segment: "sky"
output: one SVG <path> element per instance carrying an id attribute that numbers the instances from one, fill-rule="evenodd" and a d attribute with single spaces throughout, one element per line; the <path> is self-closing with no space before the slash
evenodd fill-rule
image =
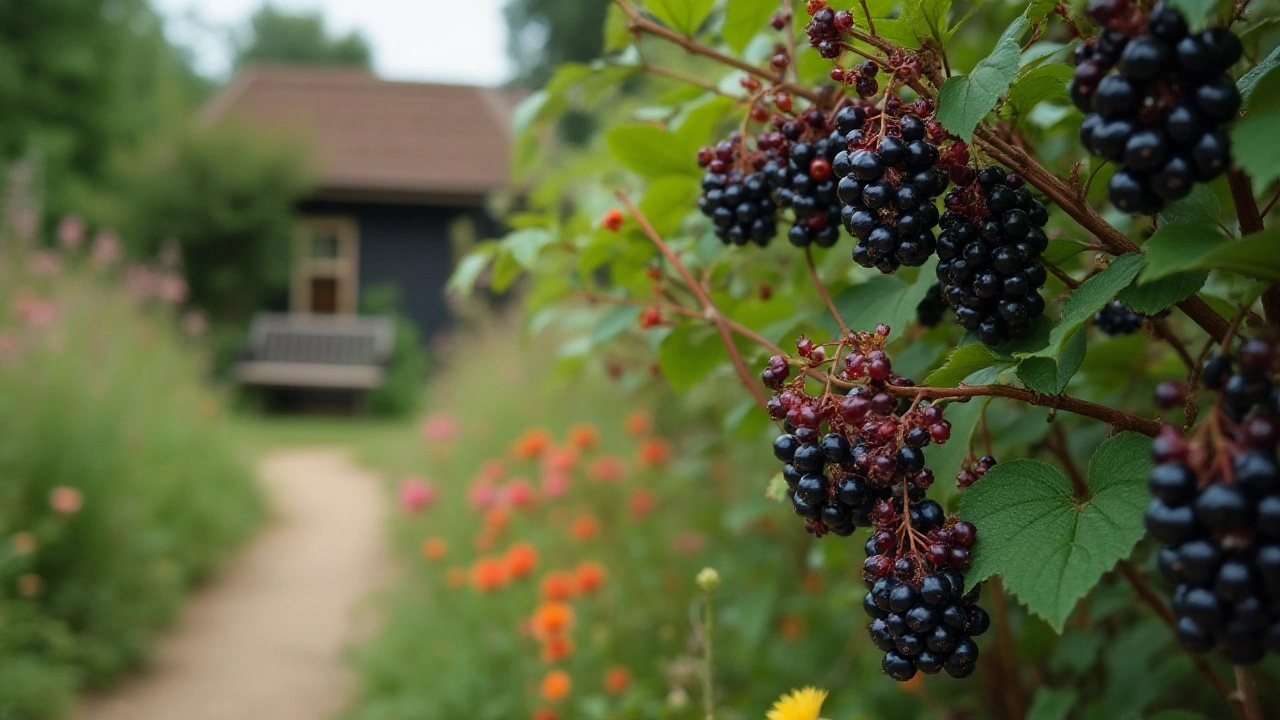
<path id="1" fill-rule="evenodd" d="M 511 77 L 512 69 L 506 54 L 505 27 L 501 10 L 505 0 L 273 0 L 274 6 L 286 10 L 321 11 L 331 32 L 342 34 L 358 29 L 373 47 L 375 72 L 388 79 L 451 82 L 496 85 Z M 229 74 L 230 60 L 223 28 L 242 28 L 251 14 L 262 4 L 262 0 L 151 0 L 166 19 L 166 29 L 172 41 L 192 49 L 198 71 L 222 79 Z"/>

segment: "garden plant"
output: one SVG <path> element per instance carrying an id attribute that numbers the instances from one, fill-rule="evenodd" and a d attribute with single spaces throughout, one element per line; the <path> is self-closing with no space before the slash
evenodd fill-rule
<path id="1" fill-rule="evenodd" d="M 831 599 L 867 615 L 864 633 L 820 640 L 875 648 L 888 679 L 947 692 L 944 706 L 881 713 L 997 718 L 1268 717 L 1280 708 L 1274 682 L 1280 648 L 1280 353 L 1280 235 L 1268 228 L 1280 165 L 1269 131 L 1280 123 L 1280 57 L 1274 4 L 1260 2 L 1104 0 L 953 6 L 950 0 L 811 2 L 617 0 L 604 27 L 607 57 L 590 65 L 565 65 L 517 114 L 517 168 L 533 187 L 506 238 L 480 245 L 458 265 L 453 286 L 505 289 L 522 277 L 531 327 L 564 333 L 563 361 L 643 375 L 651 370 L 645 352 L 685 406 L 719 410 L 721 439 L 689 449 L 713 457 L 728 445 L 770 442 L 776 460 L 748 470 L 815 546 L 866 591 Z M 561 116 L 594 113 L 603 129 L 599 140 L 558 158 L 551 137 Z M 781 720 L 816 717 L 822 697 L 812 693 L 787 697 L 775 710 Z"/>

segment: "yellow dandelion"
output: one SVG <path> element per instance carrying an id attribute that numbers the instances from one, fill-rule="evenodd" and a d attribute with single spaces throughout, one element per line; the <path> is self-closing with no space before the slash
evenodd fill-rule
<path id="1" fill-rule="evenodd" d="M 827 691 L 811 687 L 805 687 L 782 696 L 766 714 L 767 720 L 818 720 L 822 705 L 828 695 Z"/>

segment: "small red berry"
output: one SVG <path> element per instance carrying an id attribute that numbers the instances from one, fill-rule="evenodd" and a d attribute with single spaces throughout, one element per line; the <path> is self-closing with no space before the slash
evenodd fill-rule
<path id="1" fill-rule="evenodd" d="M 930 426 L 929 430 L 932 441 L 939 444 L 945 443 L 950 438 L 951 432 L 950 424 L 945 421 Z"/>
<path id="2" fill-rule="evenodd" d="M 814 158 L 810 163 L 809 172 L 811 178 L 818 182 L 822 182 L 830 178 L 832 170 L 830 161 L 823 157 Z M 822 218 L 826 215 L 818 215 Z"/>
<path id="3" fill-rule="evenodd" d="M 743 77 L 739 81 L 740 85 L 745 89 L 749 91 L 758 91 L 762 86 L 761 81 L 756 77 L 748 75 Z"/>
<path id="4" fill-rule="evenodd" d="M 770 18 L 770 24 L 773 29 L 778 30 L 783 30 L 785 27 L 789 19 L 789 13 L 775 12 Z"/>
<path id="5" fill-rule="evenodd" d="M 833 25 L 841 32 L 848 32 L 854 25 L 854 18 L 852 14 L 844 9 L 835 13 L 833 20 Z"/>
<path id="6" fill-rule="evenodd" d="M 790 59 L 786 53 L 779 53 L 772 56 L 771 61 L 771 65 L 775 70 L 780 71 L 784 70 L 790 65 Z"/>
<path id="7" fill-rule="evenodd" d="M 770 115 L 767 109 L 763 106 L 759 104 L 756 104 L 752 106 L 750 113 L 753 120 L 760 123 L 766 122 L 769 119 Z"/>
<path id="8" fill-rule="evenodd" d="M 662 317 L 660 311 L 656 308 L 646 308 L 640 314 L 639 323 L 642 328 L 651 328 L 662 324 Z"/>
<path id="9" fill-rule="evenodd" d="M 845 84 L 847 81 L 847 75 L 845 70 L 839 66 L 835 66 L 828 73 L 830 79 L 834 82 Z"/>
<path id="10" fill-rule="evenodd" d="M 797 351 L 801 357 L 809 357 L 814 348 L 813 341 L 807 337 L 803 336 L 796 341 Z"/>
<path id="11" fill-rule="evenodd" d="M 601 222 L 602 226 L 607 230 L 612 232 L 616 232 L 620 230 L 624 221 L 624 216 L 621 210 L 613 208 L 605 212 Z"/>

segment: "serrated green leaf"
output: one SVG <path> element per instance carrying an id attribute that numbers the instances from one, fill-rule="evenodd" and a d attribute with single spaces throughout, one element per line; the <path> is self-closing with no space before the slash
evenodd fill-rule
<path id="1" fill-rule="evenodd" d="M 776 0 L 734 0 L 726 4 L 725 19 L 722 31 L 722 38 L 731 49 L 740 53 L 755 35 L 763 29 L 773 12 L 777 11 L 780 5 Z"/>
<path id="2" fill-rule="evenodd" d="M 660 21 L 672 28 L 686 35 L 692 36 L 699 28 L 710 12 L 714 4 L 714 0 L 646 0 L 645 6 L 650 13 Z"/>
<path id="3" fill-rule="evenodd" d="M 1041 687 L 1034 696 L 1030 707 L 1027 713 L 1026 720 L 1066 720 L 1075 704 L 1078 697 L 1076 693 L 1070 690 Z"/>
<path id="4" fill-rule="evenodd" d="M 1238 166 L 1251 175 L 1255 183 L 1261 186 L 1266 186 L 1280 176 L 1280 145 L 1274 136 L 1276 127 L 1280 127 L 1280 106 L 1263 112 L 1250 112 L 1231 129 L 1232 153 Z"/>
<path id="5" fill-rule="evenodd" d="M 1146 531 L 1142 514 L 1150 497 L 1145 482 L 1151 467 L 1149 439 L 1136 433 L 1123 433 L 1104 442 L 1089 462 L 1086 498 L 1075 500 L 1071 484 L 1059 469 L 1042 462 L 1020 458 L 998 464 L 966 492 L 960 504 L 960 517 L 976 524 L 981 541 L 974 547 L 973 563 L 967 574 L 968 582 L 976 582 L 997 574 L 1004 579 L 1006 588 L 1059 633 L 1076 604 L 1117 562 L 1127 557 Z"/>
<path id="6" fill-rule="evenodd" d="M 1056 358 L 1042 357 L 1031 357 L 1024 360 L 1019 364 L 1017 371 L 1018 378 L 1029 387 L 1038 392 L 1048 394 L 1058 394 L 1064 391 L 1068 383 L 1078 370 L 1085 357 L 1087 346 L 1083 330 L 1079 328 L 1065 340 L 1060 356 Z"/>
<path id="7" fill-rule="evenodd" d="M 691 212 L 699 191 L 699 182 L 689 175 L 675 175 L 662 178 L 651 183 L 648 187 L 639 204 L 639 208 L 659 235 L 664 237 L 672 235 L 678 228 L 685 216 Z"/>
<path id="8" fill-rule="evenodd" d="M 478 278 L 489 265 L 497 248 L 497 243 L 487 242 L 481 244 L 461 259 L 446 284 L 446 291 L 451 292 L 458 292 L 465 296 L 469 296 Z"/>
<path id="9" fill-rule="evenodd" d="M 934 387 L 954 387 L 979 370 L 1003 364 L 1012 365 L 1011 361 L 1001 358 L 997 353 L 981 343 L 973 343 L 956 348 L 950 353 L 945 363 L 926 378 L 925 384 Z"/>
<path id="10" fill-rule="evenodd" d="M 1200 269 L 1219 269 L 1262 280 L 1280 280 L 1280 254 L 1275 251 L 1280 238 L 1280 232 L 1273 228 L 1236 240 L 1228 239 L 1215 227 L 1206 223 L 1180 223 L 1163 226 L 1146 242 L 1147 267 L 1141 278 L 1143 282 L 1149 282 L 1175 273 Z"/>
<path id="11" fill-rule="evenodd" d="M 1058 322 L 1052 329 L 1047 346 L 1033 355 L 1041 357 L 1058 358 L 1063 354 L 1065 343 L 1077 328 L 1133 281 L 1142 269 L 1145 259 L 1140 253 L 1131 253 L 1115 258 L 1106 269 L 1090 278 L 1073 291 L 1064 306 Z"/>
<path id="12" fill-rule="evenodd" d="M 1159 225 L 1194 221 L 1215 224 L 1223 220 L 1221 205 L 1216 194 L 1207 184 L 1196 184 L 1189 195 L 1182 199 L 1166 204 L 1157 217 Z"/>
<path id="13" fill-rule="evenodd" d="M 1064 63 L 1050 63 L 1036 68 L 1029 72 L 1023 73 L 1014 83 L 1008 93 L 1008 105 L 1016 115 L 1026 115 L 1039 103 L 1052 100 L 1068 101 L 1067 85 L 1075 72 L 1072 67 Z"/>
<path id="14" fill-rule="evenodd" d="M 919 48 L 921 43 L 911 22 L 904 18 L 893 18 L 889 19 L 876 19 L 875 24 L 877 36 L 906 48 L 912 49 Z"/>
<path id="15" fill-rule="evenodd" d="M 953 76 L 944 83 L 938 98 L 937 116 L 945 128 L 968 142 L 972 140 L 974 130 L 1003 96 L 1017 76 L 1021 49 L 1016 40 L 1028 25 L 1025 18 L 1018 18 L 1001 37 L 989 55 L 978 63 L 968 75 Z"/>
<path id="16" fill-rule="evenodd" d="M 664 377 L 676 392 L 683 392 L 690 389 L 714 370 L 722 362 L 727 360 L 728 355 L 716 330 L 701 324 L 688 323 L 677 327 L 663 340 L 658 350 L 658 362 Z"/>
<path id="17" fill-rule="evenodd" d="M 910 286 L 894 276 L 876 276 L 865 282 L 849 287 L 834 297 L 833 302 L 848 326 L 854 330 L 872 330 L 878 324 L 884 323 L 890 327 L 890 341 L 898 336 L 916 320 L 916 307 L 933 283 L 935 261 L 931 261 L 921 268 L 917 281 Z M 833 332 L 838 329 L 833 319 L 824 315 L 823 325 Z"/>
<path id="18" fill-rule="evenodd" d="M 922 40 L 933 39 L 937 45 L 944 45 L 948 36 L 948 27 L 947 18 L 952 5 L 952 0 L 907 0 L 904 7 L 903 16 L 908 19 L 918 38 Z"/>
<path id="19" fill-rule="evenodd" d="M 614 156 L 630 169 L 648 178 L 655 178 L 675 174 L 685 174 L 696 175 L 697 166 L 693 155 L 687 152 L 684 144 L 671 133 L 656 126 L 641 124 L 615 126 L 606 133 L 606 142 Z"/>
<path id="20" fill-rule="evenodd" d="M 1173 274 L 1145 284 L 1133 284 L 1121 291 L 1117 298 L 1135 311 L 1149 315 L 1154 315 L 1197 292 L 1204 284 L 1208 276 L 1208 271 L 1191 271 Z"/>
<path id="21" fill-rule="evenodd" d="M 1261 79 L 1280 66 L 1280 47 L 1275 47 L 1268 56 L 1251 69 L 1237 81 L 1237 86 L 1241 94 L 1244 107 L 1248 108 L 1254 91 Z"/>

